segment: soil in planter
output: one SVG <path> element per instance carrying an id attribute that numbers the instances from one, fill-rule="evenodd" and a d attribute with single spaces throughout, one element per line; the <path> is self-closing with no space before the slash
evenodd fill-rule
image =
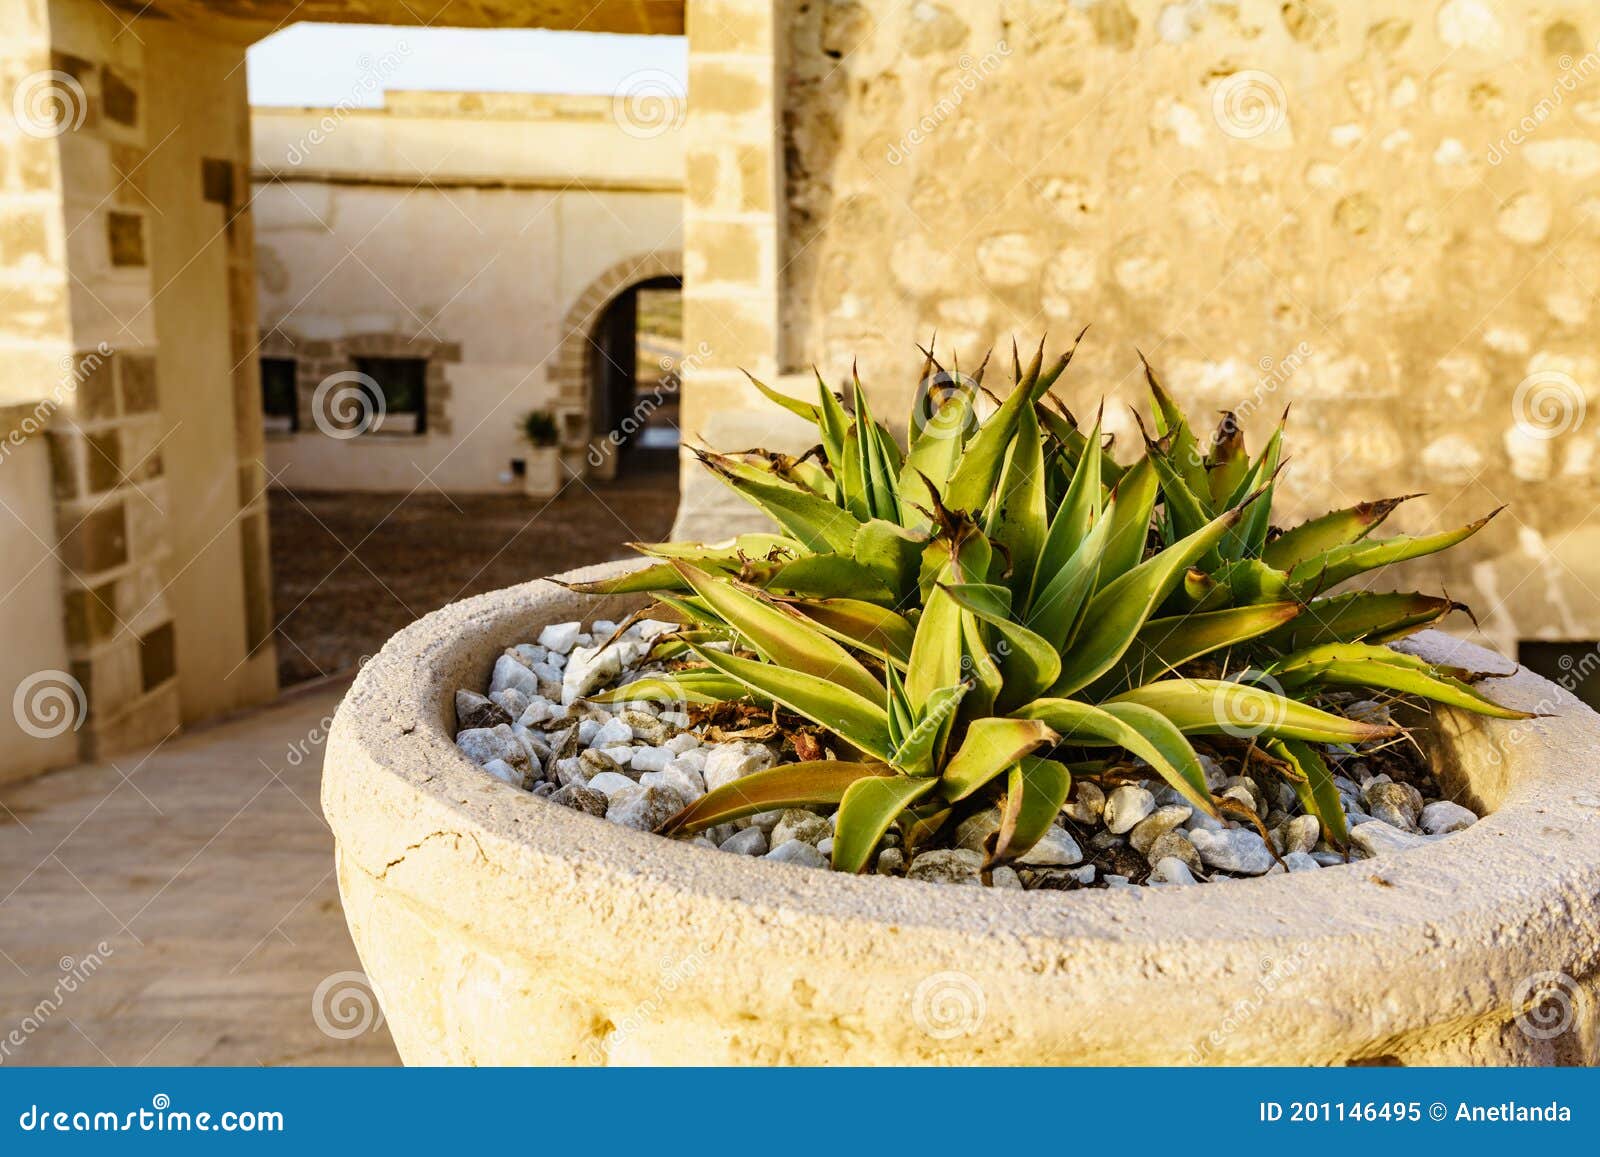
<path id="1" fill-rule="evenodd" d="M 990 805 L 960 816 L 913 851 L 891 829 L 873 861 L 879 874 L 951 884 L 1039 890 L 1183 886 L 1285 872 L 1315 871 L 1423 845 L 1468 827 L 1479 818 L 1465 806 L 1443 798 L 1419 751 L 1406 737 L 1355 747 L 1324 747 L 1351 831 L 1347 848 L 1336 847 L 1259 746 L 1247 737 L 1220 736 L 1196 742 L 1212 792 L 1241 806 L 1216 819 L 1195 810 L 1142 762 L 1128 758 L 1075 778 L 1071 796 L 1044 839 L 1009 865 L 989 862 L 1000 813 Z M 837 743 L 829 733 L 792 714 L 732 702 L 709 707 L 641 702 L 598 704 L 586 697 L 667 669 L 650 655 L 654 639 L 677 628 L 671 623 L 646 620 L 625 625 L 602 621 L 547 625 L 536 640 L 511 646 L 497 659 L 488 688 L 457 690 L 458 747 L 489 775 L 533 795 L 613 823 L 651 832 L 707 791 L 778 763 L 833 757 Z M 825 869 L 832 847 L 832 808 L 763 812 L 680 840 L 705 849 Z M 1344 695 L 1342 714 L 1390 723 L 1390 704 Z"/>

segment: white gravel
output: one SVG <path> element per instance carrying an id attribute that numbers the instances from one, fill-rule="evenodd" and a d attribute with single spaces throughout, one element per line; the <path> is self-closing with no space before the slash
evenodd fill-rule
<path id="1" fill-rule="evenodd" d="M 1080 777 L 1056 822 L 1033 848 L 1007 866 L 987 862 L 1001 825 L 998 807 L 970 813 L 945 838 L 957 846 L 921 848 L 909 857 L 892 830 L 868 865 L 875 873 L 937 883 L 1019 889 L 1178 887 L 1257 876 L 1313 871 L 1418 848 L 1475 824 L 1478 816 L 1457 802 L 1426 798 L 1415 786 L 1372 774 L 1360 752 L 1329 752 L 1352 837 L 1348 853 L 1330 844 L 1316 817 L 1302 813 L 1292 785 L 1269 777 L 1230 775 L 1208 755 L 1200 756 L 1210 789 L 1252 807 L 1270 832 L 1270 842 L 1231 813 L 1221 820 L 1199 811 L 1162 781 L 1097 783 Z M 676 629 L 671 623 L 643 619 L 624 628 L 607 621 L 558 623 L 543 627 L 536 641 L 516 643 L 495 659 L 487 688 L 456 691 L 457 747 L 491 779 L 612 823 L 651 832 L 706 793 L 776 764 L 782 753 L 773 746 L 745 738 L 716 743 L 693 727 L 689 710 L 675 704 L 593 703 L 586 697 L 660 669 L 648 660 L 651 641 Z M 752 815 L 683 839 L 694 846 L 809 868 L 826 868 L 833 844 L 833 809 L 781 809 Z M 1383 704 L 1346 703 L 1346 712 L 1387 713 Z"/>

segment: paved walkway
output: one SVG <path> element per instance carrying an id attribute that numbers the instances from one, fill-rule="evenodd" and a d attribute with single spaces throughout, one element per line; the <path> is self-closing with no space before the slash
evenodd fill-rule
<path id="1" fill-rule="evenodd" d="M 267 710 L 173 738 L 150 752 L 64 771 L 0 791 L 0 1064 L 183 1065 L 392 1064 L 398 1061 L 386 1030 L 364 1013 L 371 996 L 355 973 L 360 967 L 343 920 L 335 885 L 331 836 L 321 816 L 318 795 L 324 724 L 344 689 L 323 687 L 294 694 Z"/>

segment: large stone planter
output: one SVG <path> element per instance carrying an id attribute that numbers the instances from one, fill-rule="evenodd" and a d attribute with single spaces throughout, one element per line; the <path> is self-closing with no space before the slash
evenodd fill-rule
<path id="1" fill-rule="evenodd" d="M 541 581 L 445 607 L 398 634 L 363 671 L 341 707 L 329 742 L 322 800 L 338 842 L 338 876 L 350 928 L 407 1063 L 1273 1063 L 1592 1063 L 1600 1001 L 1600 719 L 1563 691 L 1524 671 L 1492 685 L 1497 699 L 1552 716 L 1516 724 L 1442 711 L 1422 734 L 1446 788 L 1493 812 L 1470 830 L 1411 853 L 1317 872 L 1179 889 L 1061 893 L 962 889 L 876 877 L 852 878 L 679 845 L 548 804 L 485 777 L 453 748 L 453 690 L 482 685 L 499 650 L 553 620 L 615 616 L 632 601 L 584 599 Z M 1429 656 L 1504 668 L 1506 662 L 1433 632 L 1414 641 Z M 594 578 L 623 563 L 578 573 Z"/>

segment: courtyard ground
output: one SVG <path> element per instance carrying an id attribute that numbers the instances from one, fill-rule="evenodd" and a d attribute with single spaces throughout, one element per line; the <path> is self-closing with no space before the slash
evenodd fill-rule
<path id="1" fill-rule="evenodd" d="M 361 973 L 337 897 L 332 837 L 320 813 L 319 786 L 325 732 L 351 673 L 397 629 L 452 600 L 628 553 L 626 542 L 664 539 L 676 509 L 675 453 L 640 451 L 614 483 L 574 482 L 547 504 L 513 496 L 273 493 L 271 508 L 280 671 L 289 693 L 265 709 L 170 737 L 154 748 L 0 787 L 0 1065 L 168 1065 L 393 1064 L 398 1058 Z"/>
<path id="2" fill-rule="evenodd" d="M 54 773 L 0 789 L 0 1047 L 2 1065 L 190 1065 L 393 1064 L 399 1061 L 363 980 L 337 896 L 332 837 L 320 814 L 319 787 L 325 729 L 345 685 L 320 684 L 291 694 L 270 708 L 174 737 L 150 750 Z"/>
<path id="3" fill-rule="evenodd" d="M 678 504 L 675 451 L 632 451 L 617 481 L 574 480 L 548 504 L 516 495 L 450 495 L 423 489 L 408 495 L 272 492 L 270 512 L 277 650 L 282 685 L 352 671 L 400 628 L 449 602 L 583 565 L 632 555 L 625 543 L 666 539 Z"/>

